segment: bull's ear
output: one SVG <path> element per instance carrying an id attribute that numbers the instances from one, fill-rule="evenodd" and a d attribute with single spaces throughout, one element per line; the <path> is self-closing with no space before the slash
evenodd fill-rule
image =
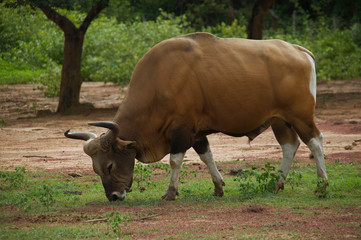
<path id="1" fill-rule="evenodd" d="M 118 150 L 122 150 L 135 148 L 137 144 L 136 143 L 135 141 L 128 141 L 122 140 L 118 138 L 117 138 L 116 142 L 116 146 Z"/>

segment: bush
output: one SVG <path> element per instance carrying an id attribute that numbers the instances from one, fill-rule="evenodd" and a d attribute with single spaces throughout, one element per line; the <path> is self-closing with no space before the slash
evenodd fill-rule
<path id="1" fill-rule="evenodd" d="M 243 198 L 250 198 L 258 194 L 271 193 L 277 193 L 277 189 L 275 187 L 277 183 L 282 176 L 283 179 L 287 178 L 283 175 L 281 170 L 276 170 L 276 167 L 272 166 L 268 161 L 263 168 L 261 168 L 262 172 L 258 172 L 256 167 L 254 167 L 250 170 L 246 170 L 241 173 L 233 180 L 239 182 L 239 189 L 241 193 Z"/>
<path id="2" fill-rule="evenodd" d="M 27 177 L 26 179 L 25 174 L 26 170 L 25 167 L 16 167 L 15 170 L 15 172 L 4 172 L 0 171 L 0 189 L 4 190 L 7 189 L 15 189 L 20 187 L 27 182 Z"/>
<path id="3" fill-rule="evenodd" d="M 350 79 L 359 78 L 361 75 L 361 48 L 354 39 L 358 36 L 355 29 L 352 31 L 348 29 L 342 30 L 332 30 L 326 25 L 321 23 L 316 27 L 312 29 L 308 28 L 295 34 L 288 33 L 281 29 L 278 31 L 269 33 L 264 38 L 275 39 L 281 39 L 291 43 L 300 45 L 312 51 L 316 58 L 316 66 L 317 78 L 322 80 L 345 79 Z"/>
<path id="4" fill-rule="evenodd" d="M 64 44 L 62 32 L 55 24 L 48 20 L 42 12 L 33 10 L 29 7 L 20 7 L 16 9 L 10 9 L 1 7 L 0 19 L 5 21 L 1 23 L 1 37 L 0 39 L 3 47 L 1 49 L 3 59 L 21 65 L 28 65 L 40 68 L 44 68 L 44 65 L 51 61 L 61 64 L 62 60 Z"/>
<path id="5" fill-rule="evenodd" d="M 247 38 L 247 34 L 246 25 L 244 25 L 240 24 L 236 19 L 231 25 L 226 25 L 225 23 L 221 23 L 223 24 L 212 27 L 206 27 L 201 30 L 204 32 L 208 32 L 213 34 L 219 37 L 226 38 Z"/>
<path id="6" fill-rule="evenodd" d="M 136 21 L 119 23 L 115 18 L 99 17 L 92 22 L 85 36 L 82 59 L 82 75 L 84 81 L 98 81 L 122 83 L 128 83 L 136 64 L 143 55 L 156 44 L 163 40 L 179 35 L 195 31 L 189 27 L 185 17 L 178 17 L 162 12 L 156 21 L 141 22 L 140 18 Z M 63 55 L 64 38 L 62 31 L 39 10 L 34 10 L 29 7 L 21 7 L 14 9 L 9 9 L 0 4 L 0 56 L 3 62 L 9 63 L 17 71 L 0 71 L 0 83 L 12 82 L 13 83 L 30 81 L 36 77 L 35 81 L 44 84 L 47 90 L 46 96 L 58 95 L 60 83 L 60 72 Z M 317 70 L 318 78 L 330 80 L 335 79 L 346 79 L 359 78 L 361 74 L 361 29 L 360 24 L 354 24 L 351 29 L 334 30 L 325 23 L 326 19 L 313 24 L 313 28 L 306 19 L 301 30 L 288 29 L 270 30 L 265 32 L 264 39 L 277 38 L 303 46 L 311 50 L 316 57 Z M 242 19 L 238 21 L 234 21 L 231 25 L 222 24 L 211 27 L 204 27 L 202 31 L 210 32 L 219 37 L 229 38 L 234 37 L 246 38 L 246 22 Z M 61 10 L 61 14 L 64 14 L 77 25 L 85 15 L 74 11 Z M 18 71 L 18 68 L 24 68 L 24 71 Z M 37 73 L 33 75 L 28 73 L 33 71 Z"/>
<path id="7" fill-rule="evenodd" d="M 155 21 L 142 22 L 138 21 L 131 23 L 119 23 L 114 19 L 110 19 L 103 17 L 99 18 L 92 23 L 86 35 L 84 44 L 82 68 L 82 73 L 84 80 L 100 81 L 109 82 L 128 83 L 130 79 L 135 66 L 142 56 L 156 44 L 163 40 L 179 35 L 183 34 L 182 29 L 184 22 L 179 16 L 171 20 L 169 15 L 164 14 Z"/>

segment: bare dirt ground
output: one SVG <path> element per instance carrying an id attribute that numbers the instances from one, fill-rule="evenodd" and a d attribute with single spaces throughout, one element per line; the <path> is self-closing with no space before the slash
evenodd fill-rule
<path id="1" fill-rule="evenodd" d="M 42 92 L 38 90 L 36 85 L 26 85 L 0 86 L 0 116 L 5 122 L 4 126 L 0 128 L 0 170 L 10 170 L 17 166 L 26 166 L 28 170 L 92 171 L 90 159 L 82 151 L 83 142 L 74 140 L 66 139 L 63 134 L 68 129 L 75 131 L 90 131 L 100 134 L 104 129 L 87 126 L 87 122 L 101 120 L 112 120 L 118 105 L 122 102 L 123 90 L 116 85 L 99 83 L 84 83 L 81 92 L 81 102 L 92 102 L 97 109 L 72 116 L 62 116 L 48 113 L 55 111 L 57 104 L 57 98 L 44 98 Z M 344 161 L 360 161 L 361 155 L 361 81 L 334 81 L 318 83 L 318 92 L 316 112 L 316 121 L 324 136 L 324 143 L 325 153 L 328 163 L 337 160 Z M 268 130 L 249 144 L 247 138 L 236 138 L 220 134 L 214 134 L 208 137 L 216 161 L 228 161 L 233 160 L 254 161 L 258 159 L 279 159 L 281 155 L 281 150 L 273 135 L 272 130 Z M 296 158 L 305 159 L 309 158 L 309 151 L 303 143 L 297 153 Z M 193 150 L 189 150 L 186 155 L 186 161 L 200 162 Z M 167 161 L 169 157 L 165 157 L 162 161 Z"/>
<path id="2" fill-rule="evenodd" d="M 83 141 L 66 139 L 63 134 L 68 129 L 75 131 L 91 131 L 98 134 L 102 133 L 103 129 L 87 126 L 87 121 L 112 120 L 117 107 L 121 103 L 124 91 L 114 84 L 92 83 L 84 83 L 81 92 L 81 102 L 89 102 L 95 105 L 96 109 L 70 116 L 63 116 L 49 113 L 56 111 L 57 98 L 44 98 L 43 92 L 37 89 L 37 85 L 26 85 L 0 86 L 0 171 L 13 170 L 17 166 L 25 166 L 28 171 L 42 171 L 92 173 L 91 159 L 82 152 Z M 256 232 L 258 228 L 268 227 L 278 232 L 278 236 L 268 238 L 279 238 L 279 230 L 285 232 L 284 238 L 288 238 L 286 233 L 300 227 L 305 230 L 305 238 L 319 238 L 314 232 L 319 232 L 326 239 L 360 239 L 360 224 L 354 215 L 355 211 L 361 214 L 360 209 L 340 212 L 328 209 L 316 209 L 311 211 L 309 216 L 289 213 L 275 214 L 279 210 L 272 207 L 268 208 L 261 206 L 246 206 L 237 210 L 228 208 L 217 210 L 198 209 L 175 206 L 177 202 L 163 206 L 159 206 L 163 215 L 154 219 L 131 223 L 129 227 L 131 233 L 131 228 L 162 226 L 169 229 L 169 234 L 176 234 L 179 229 L 195 227 L 200 218 L 191 218 L 195 214 L 204 216 L 202 226 L 205 222 L 210 227 L 198 231 L 218 231 L 228 238 L 232 238 L 232 232 L 242 230 L 242 226 Z M 361 81 L 335 81 L 318 83 L 318 91 L 316 111 L 316 121 L 324 136 L 324 148 L 327 163 L 332 164 L 336 161 L 345 162 L 361 162 Z M 249 144 L 247 138 L 235 138 L 220 134 L 214 134 L 208 137 L 216 161 L 240 160 L 250 164 L 261 159 L 272 159 L 279 160 L 281 156 L 281 150 L 271 131 L 268 130 Z M 309 151 L 303 143 L 295 156 L 298 161 L 309 161 Z M 191 149 L 186 155 L 186 162 L 201 162 Z M 317 222 L 313 219 L 312 215 L 322 215 Z M 90 207 L 89 211 L 96 211 L 95 207 Z M 153 238 L 149 236 L 137 236 L 143 238 Z M 167 162 L 169 157 L 165 157 L 162 161 Z M 230 217 L 233 221 L 224 221 Z"/>

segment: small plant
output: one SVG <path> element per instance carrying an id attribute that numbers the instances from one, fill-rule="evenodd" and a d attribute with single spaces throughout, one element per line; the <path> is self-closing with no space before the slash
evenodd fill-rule
<path id="1" fill-rule="evenodd" d="M 256 179 L 259 184 L 260 192 L 274 192 L 275 194 L 275 187 L 276 183 L 280 180 L 280 178 L 286 179 L 281 170 L 276 171 L 276 167 L 272 166 L 268 161 L 265 165 L 266 166 L 260 170 L 264 171 L 259 174 L 257 174 Z"/>
<path id="2" fill-rule="evenodd" d="M 48 185 L 43 185 L 41 186 L 35 186 L 27 191 L 25 192 L 19 192 L 15 193 L 16 197 L 11 202 L 11 203 L 16 205 L 18 208 L 22 209 L 26 212 L 30 212 L 35 207 L 39 206 L 45 208 L 47 212 L 51 206 L 56 202 L 56 199 L 58 192 Z M 44 209 L 40 208 L 41 212 L 42 211 Z"/>
<path id="3" fill-rule="evenodd" d="M 55 203 L 55 198 L 56 192 L 52 188 L 47 185 L 43 185 L 43 186 L 37 188 L 37 192 L 36 194 L 39 200 L 39 201 L 42 205 L 44 207 L 48 210 L 50 206 Z"/>
<path id="4" fill-rule="evenodd" d="M 0 127 L 4 127 L 5 125 L 5 120 L 4 119 L 0 119 Z"/>
<path id="5" fill-rule="evenodd" d="M 179 172 L 179 181 L 183 183 L 184 181 L 185 183 L 186 179 L 189 175 L 188 171 L 187 171 L 189 167 L 186 165 L 184 164 L 183 163 Z"/>
<path id="6" fill-rule="evenodd" d="M 15 170 L 15 172 L 0 172 L 0 181 L 1 185 L 0 189 L 13 189 L 21 187 L 27 180 L 25 176 L 26 168 L 24 167 L 16 167 Z"/>
<path id="7" fill-rule="evenodd" d="M 170 166 L 169 164 L 157 163 L 155 165 L 154 163 L 154 168 L 158 168 L 165 171 L 167 173 L 167 177 L 170 173 Z"/>
<path id="8" fill-rule="evenodd" d="M 257 194 L 262 194 L 267 192 L 276 193 L 275 186 L 282 176 L 285 180 L 285 176 L 283 175 L 281 170 L 276 171 L 276 168 L 269 163 L 266 163 L 263 168 L 261 168 L 262 172 L 258 172 L 256 167 L 252 167 L 252 169 L 243 171 L 237 175 L 237 177 L 233 180 L 239 182 L 240 191 L 243 197 L 249 198 Z"/>
<path id="9" fill-rule="evenodd" d="M 107 219 L 107 235 L 111 235 L 112 234 L 118 237 L 120 237 L 124 232 L 124 227 L 126 227 L 128 223 L 129 222 L 134 220 L 133 218 L 127 215 L 121 215 L 119 211 L 115 211 L 117 212 L 113 212 L 106 214 Z"/>
<path id="10" fill-rule="evenodd" d="M 137 187 L 140 191 L 144 191 L 146 188 L 146 186 L 148 186 L 153 183 L 151 180 L 152 173 L 153 171 L 153 167 L 150 165 L 146 165 L 139 162 L 138 161 L 134 168 L 133 179 L 137 186 Z"/>
<path id="11" fill-rule="evenodd" d="M 255 170 L 258 168 L 254 167 L 253 166 L 251 170 L 248 170 L 248 169 L 237 174 L 237 177 L 233 180 L 239 182 L 239 190 L 241 193 L 242 197 L 249 198 L 253 195 L 256 194 L 257 190 L 255 178 Z"/>
<path id="12" fill-rule="evenodd" d="M 327 198 L 329 194 L 329 190 L 328 192 L 327 187 L 329 185 L 327 179 L 321 178 L 319 177 L 317 180 L 317 187 L 315 191 L 315 194 L 320 198 Z"/>
<path id="13" fill-rule="evenodd" d="M 286 183 L 287 184 L 291 186 L 292 191 L 294 191 L 294 188 L 299 186 L 299 185 L 301 182 L 302 177 L 302 173 L 298 171 L 293 170 L 291 171 L 290 171 L 287 178 Z"/>
<path id="14" fill-rule="evenodd" d="M 197 175 L 197 174 L 195 170 L 190 170 L 189 172 L 189 166 L 185 164 L 182 164 L 181 168 L 179 172 L 179 181 L 182 183 L 186 182 L 186 181 L 190 174 L 194 176 L 195 178 Z"/>

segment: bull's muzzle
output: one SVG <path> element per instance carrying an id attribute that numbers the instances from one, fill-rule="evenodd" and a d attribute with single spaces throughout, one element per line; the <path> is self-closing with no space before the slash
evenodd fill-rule
<path id="1" fill-rule="evenodd" d="M 117 200 L 121 201 L 125 199 L 126 195 L 126 191 L 124 190 L 122 193 L 118 192 L 112 192 L 108 197 L 109 201 L 119 201 Z"/>

